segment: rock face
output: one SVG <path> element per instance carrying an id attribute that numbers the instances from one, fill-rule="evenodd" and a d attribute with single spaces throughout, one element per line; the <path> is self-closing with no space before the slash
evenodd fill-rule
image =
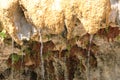
<path id="1" fill-rule="evenodd" d="M 82 0 L 81 3 L 80 9 L 81 11 L 81 18 L 80 19 L 82 23 L 84 26 L 84 27 L 88 33 L 93 34 L 97 32 L 102 26 L 99 25 L 105 23 L 101 20 L 105 20 L 106 25 L 110 24 L 109 23 L 108 18 L 109 18 L 110 10 L 110 1 L 108 0 L 100 0 L 102 1 L 97 0 L 87 1 L 86 3 L 86 0 Z"/>
<path id="2" fill-rule="evenodd" d="M 7 0 L 1 0 L 0 3 L 0 18 L 1 16 L 0 20 L 2 23 L 4 28 L 11 36 L 15 41 L 21 44 L 21 42 L 18 38 L 16 32 L 16 27 L 14 21 L 14 12 L 15 14 L 17 7 L 18 9 L 18 0 L 11 0 L 13 1 Z"/>
<path id="3" fill-rule="evenodd" d="M 42 43 L 44 44 L 43 50 L 44 65 L 45 73 L 45 80 L 86 80 L 88 79 L 86 75 L 87 73 L 87 61 L 88 57 L 87 56 L 88 52 L 87 47 L 90 45 L 86 44 L 89 42 L 89 35 L 87 35 L 83 37 L 79 37 L 76 41 L 80 44 L 73 43 L 73 40 L 68 44 L 72 45 L 67 48 L 67 49 L 59 51 L 57 50 L 53 50 L 53 49 L 55 46 L 51 41 Z M 107 39 L 101 36 L 95 35 L 93 39 L 92 40 L 90 54 L 90 75 L 89 79 L 92 80 L 119 80 L 120 76 L 120 62 L 119 64 L 120 58 L 120 54 L 119 56 L 120 48 L 120 38 L 118 39 L 116 38 L 114 42 L 108 42 Z M 19 59 L 18 63 L 16 62 L 13 64 L 15 69 L 18 68 L 16 69 L 22 68 L 20 67 L 21 65 L 23 70 L 24 70 L 23 73 L 20 73 L 19 70 L 17 70 L 15 73 L 14 71 L 15 79 L 16 80 L 31 80 L 31 76 L 34 80 L 42 80 L 41 73 L 40 75 L 41 69 L 37 66 L 41 66 L 40 63 L 41 63 L 40 58 L 40 46 L 39 42 L 35 42 L 31 44 L 29 44 L 26 42 L 28 48 L 23 52 L 29 55 L 25 55 Z M 9 80 L 13 80 L 12 79 L 11 69 L 8 75 L 6 71 L 2 70 L 0 72 L 0 79 L 2 78 L 1 75 L 7 79 Z M 11 52 L 12 49 L 11 45 L 6 45 L 6 50 L 5 48 L 4 54 Z M 9 66 L 11 66 L 11 57 L 9 57 L 7 61 Z M 19 53 L 19 50 L 15 49 L 17 50 L 14 49 L 15 54 L 16 56 L 19 54 L 16 54 L 15 53 Z M 35 72 L 37 75 L 38 76 L 31 75 L 31 72 Z M 26 61 L 23 61 L 22 66 L 21 64 L 21 62 L 19 62 L 23 57 L 24 59 L 22 59 Z M 28 49 L 32 50 L 31 51 L 30 54 L 28 54 Z M 4 67 L 0 69 L 4 69 L 7 67 Z M 11 51 L 7 52 L 7 49 Z M 0 65 L 1 68 L 3 66 L 1 65 Z M 81 41 L 81 45 L 80 43 Z"/>
<path id="4" fill-rule="evenodd" d="M 36 39 L 34 38 L 38 37 L 39 31 L 40 28 L 42 32 L 45 32 L 45 35 L 52 34 L 58 35 L 61 34 L 65 34 L 62 36 L 66 36 L 67 34 L 67 39 L 70 39 L 74 37 L 75 26 L 82 25 L 86 31 L 83 31 L 92 34 L 96 33 L 100 28 L 104 26 L 109 24 L 109 17 L 108 19 L 110 12 L 110 1 L 108 0 L 97 0 L 91 1 L 81 0 L 83 1 L 75 0 L 66 1 L 62 0 L 49 0 L 51 1 L 45 0 L 41 1 L 37 0 L 33 1 L 29 0 L 16 0 L 12 1 L 6 0 L 1 0 L 0 11 L 1 9 L 1 21 L 3 25 L 4 29 L 8 30 L 7 31 L 13 38 L 17 43 L 22 44 L 21 39 L 28 38 L 26 39 L 32 38 Z M 78 33 L 79 35 L 76 36 L 80 36 L 79 32 Z M 6 3 L 4 6 L 3 3 Z M 81 31 L 79 27 L 78 30 L 80 30 Z M 16 8 L 13 8 L 14 7 Z"/>
<path id="5" fill-rule="evenodd" d="M 13 1 L 5 0 L 1 0 L 0 3 L 0 11 L 1 11 L 0 15 L 0 19 L 2 26 L 9 34 L 15 41 L 16 42 L 21 45 L 22 45 L 22 41 L 21 41 L 22 39 L 20 38 L 28 37 L 26 38 L 30 38 L 30 36 L 33 32 L 34 29 L 31 28 L 33 28 L 32 25 L 31 25 L 28 23 L 27 22 L 24 16 L 23 17 L 24 13 L 23 15 L 21 8 L 19 6 L 18 0 L 11 0 Z"/>
<path id="6" fill-rule="evenodd" d="M 16 54 L 14 55 L 19 56 L 18 62 L 14 63 L 13 67 L 18 69 L 20 68 L 22 59 L 23 59 L 22 67 L 31 69 L 36 71 L 38 80 L 42 79 L 40 74 L 41 70 L 38 66 L 40 66 L 40 51 L 41 45 L 39 42 L 43 43 L 43 56 L 45 72 L 45 80 L 86 80 L 90 77 L 90 80 L 119 80 L 120 78 L 119 73 L 120 75 L 120 66 L 119 62 L 120 58 L 119 54 L 120 50 L 120 37 L 119 33 L 120 33 L 119 29 L 120 21 L 120 0 L 87 0 L 89 1 L 83 0 L 0 0 L 0 27 L 3 27 L 17 44 L 23 45 L 22 46 L 14 45 L 15 46 L 20 47 L 20 49 L 25 47 L 25 52 L 23 49 L 24 54 L 22 58 L 21 55 Z M 7 61 L 8 61 L 7 65 L 12 68 L 12 60 L 10 56 Z M 88 78 L 87 73 L 88 67 L 90 67 L 90 75 Z M 90 35 L 94 35 L 94 36 L 90 44 Z M 0 79 L 2 74 L 4 73 L 0 73 Z M 88 48 L 91 44 L 91 49 Z M 87 55 L 90 51 L 90 56 Z M 30 71 L 31 76 L 33 71 Z M 15 53 L 22 53 L 19 51 Z M 91 60 L 88 62 L 88 58 Z M 3 28 L 0 28 L 0 32 L 1 30 Z M 23 40 L 25 39 L 29 42 Z M 27 74 L 27 72 L 24 73 Z"/>
<path id="7" fill-rule="evenodd" d="M 56 34 L 57 34 L 63 31 L 64 29 L 64 20 L 63 22 L 64 15 L 63 15 L 61 7 L 60 2 L 59 0 L 53 0 L 55 1 L 51 0 L 48 0 L 50 1 L 46 0 L 39 1 L 35 0 L 36 1 L 28 0 L 20 0 L 20 3 L 22 7 L 25 14 L 25 16 L 28 20 L 29 21 L 34 24 L 37 29 L 45 27 L 49 29 L 50 29 L 51 33 Z"/>
<path id="8" fill-rule="evenodd" d="M 100 24 L 102 23 L 102 20 L 107 20 L 104 22 L 106 22 L 108 26 L 108 22 L 109 24 L 108 20 L 110 12 L 110 1 L 108 0 L 104 0 L 98 1 L 100 0 L 88 1 L 86 3 L 86 0 L 79 1 L 77 0 L 63 1 L 65 0 L 53 0 L 47 1 L 49 0 L 39 1 L 33 1 L 35 2 L 28 0 L 30 1 L 20 0 L 20 3 L 23 8 L 26 18 L 38 28 L 42 28 L 45 27 L 49 29 L 53 34 L 60 33 L 63 31 L 64 31 L 64 25 L 66 25 L 67 31 L 68 32 L 67 37 L 69 40 L 72 31 L 75 26 L 76 21 L 77 17 L 81 22 L 83 25 L 85 29 L 88 33 L 93 34 L 97 32 L 100 28 Z M 32 4 L 34 5 L 31 5 Z"/>

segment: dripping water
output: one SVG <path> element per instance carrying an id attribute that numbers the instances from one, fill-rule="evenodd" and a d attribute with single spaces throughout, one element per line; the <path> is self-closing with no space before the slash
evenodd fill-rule
<path id="1" fill-rule="evenodd" d="M 65 62 L 64 66 L 65 70 L 64 71 L 64 80 L 69 80 L 68 73 L 67 66 L 66 62 L 67 64 L 66 57 L 65 55 L 64 60 L 64 64 Z"/>
<path id="2" fill-rule="evenodd" d="M 11 71 L 12 78 L 11 76 L 12 80 L 14 80 L 14 71 L 13 64 L 14 66 L 13 58 L 13 54 L 12 56 L 12 60 L 11 58 L 12 62 L 12 66 Z M 14 52 L 14 41 L 12 37 L 12 55 Z"/>
<path id="3" fill-rule="evenodd" d="M 22 59 L 21 62 L 21 68 L 20 66 L 21 70 L 20 68 L 21 72 L 23 70 L 23 66 L 24 60 L 23 61 L 24 56 L 23 51 L 24 51 L 24 47 L 21 48 L 22 53 L 21 56 L 22 54 L 21 59 Z M 20 75 L 20 79 L 22 79 L 21 73 Z M 23 37 L 21 33 L 20 37 L 21 35 L 21 39 Z"/>
<path id="4" fill-rule="evenodd" d="M 23 67 L 23 62 L 24 64 L 23 58 L 24 56 L 22 51 L 22 55 L 21 53 L 22 56 L 21 57 L 22 61 L 21 59 L 20 71 L 20 79 L 22 79 L 21 72 L 24 68 Z"/>
<path id="5" fill-rule="evenodd" d="M 90 35 L 88 48 L 88 51 L 87 58 L 88 56 L 87 61 L 87 80 L 90 80 L 90 62 L 89 64 L 90 60 L 90 57 L 91 45 L 93 39 L 93 35 Z"/>
<path id="6" fill-rule="evenodd" d="M 44 66 L 43 53 L 43 45 L 41 32 L 39 29 L 40 42 L 41 46 L 40 47 L 40 53 L 41 65 L 41 74 L 42 80 L 46 79 L 45 78 L 44 72 L 45 72 Z"/>

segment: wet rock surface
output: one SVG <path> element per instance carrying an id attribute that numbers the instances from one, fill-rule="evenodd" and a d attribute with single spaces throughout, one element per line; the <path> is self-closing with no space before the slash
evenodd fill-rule
<path id="1" fill-rule="evenodd" d="M 61 0 L 41 0 L 41 2 L 38 0 L 31 1 L 33 0 L 0 0 L 0 32 L 3 28 L 8 32 L 6 33 L 7 37 L 3 40 L 0 34 L 0 38 L 0 76 L 0 80 L 13 80 L 13 78 L 16 80 L 119 80 L 120 78 L 120 54 L 119 56 L 120 50 L 120 28 L 119 24 L 120 20 L 119 16 L 120 16 L 119 12 L 120 12 L 119 4 L 120 0 L 95 0 L 86 2 L 86 0 L 78 1 L 80 0 L 69 0 L 72 2 Z M 90 43 L 90 37 L 92 33 L 94 33 L 92 41 Z M 42 49 L 42 57 L 40 55 Z M 4 5 L 1 3 L 7 3 Z M 12 42 L 14 39 L 14 45 Z M 41 66 L 44 67 L 41 70 Z M 107 22 L 109 24 L 107 27 Z M 43 71 L 45 73 L 40 73 Z M 88 56 L 89 51 L 90 55 Z M 43 58 L 43 62 L 42 59 L 40 59 Z"/>
<path id="2" fill-rule="evenodd" d="M 45 74 L 45 80 L 87 80 L 87 67 L 88 69 L 87 63 L 88 55 L 89 35 L 87 34 L 83 37 L 79 37 L 74 40 L 69 41 L 67 47 L 67 49 L 63 50 L 56 50 L 54 49 L 55 47 L 54 43 L 51 41 L 43 43 L 44 47 L 43 50 L 43 54 Z M 101 33 L 94 35 L 94 37 L 92 41 L 90 53 L 90 60 L 89 65 L 90 63 L 90 80 L 119 80 L 120 76 L 119 77 L 120 67 L 119 62 L 120 57 L 119 55 L 120 47 L 119 43 L 120 44 L 118 36 L 114 38 L 114 41 L 108 41 L 108 37 L 102 37 L 107 35 L 99 36 L 100 34 Z M 12 54 L 11 53 L 7 55 L 8 58 L 4 59 L 7 63 L 7 65 L 3 61 L 1 67 L 3 67 L 0 74 L 0 79 L 3 80 L 11 80 L 12 78 L 12 76 L 14 76 L 14 79 L 19 80 L 42 80 L 41 71 L 40 50 L 40 46 L 41 46 L 39 42 L 31 42 L 25 41 L 24 46 L 24 47 L 22 50 L 16 43 L 13 48 L 17 50 L 13 53 L 15 54 L 13 55 L 19 56 L 19 57 L 18 61 L 17 59 L 13 59 L 15 60 L 14 64 L 11 63 L 11 56 Z M 20 54 L 20 51 L 23 50 L 23 55 L 24 53 L 23 57 L 20 57 L 22 54 Z M 76 41 L 77 43 L 70 43 L 74 41 L 75 42 Z M 13 70 L 10 69 L 13 68 L 14 68 L 14 72 Z M 13 72 L 13 74 L 12 75 L 12 70 Z M 6 56 L 2 56 L 5 57 L 7 57 Z"/>

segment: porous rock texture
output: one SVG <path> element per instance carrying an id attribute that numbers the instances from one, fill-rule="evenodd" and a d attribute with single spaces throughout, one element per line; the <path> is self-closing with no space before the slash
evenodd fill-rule
<path id="1" fill-rule="evenodd" d="M 2 21 L 2 24 L 5 30 L 10 34 L 13 39 L 15 39 L 16 42 L 20 42 L 21 44 L 21 42 L 18 38 L 16 33 L 16 29 L 14 21 L 14 13 L 16 12 L 16 8 L 18 8 L 18 0 L 11 0 L 13 1 L 7 0 L 0 0 L 0 18 L 1 16 L 0 21 Z"/>
<path id="2" fill-rule="evenodd" d="M 19 6 L 18 0 L 10 0 L 12 1 L 8 0 L 0 0 L 0 18 L 1 24 L 4 30 L 5 29 L 13 39 L 14 40 L 19 44 L 21 45 L 22 43 L 21 38 L 27 37 L 25 38 L 30 38 L 30 35 L 34 29 L 32 29 L 32 25 L 31 25 L 28 23 L 27 22 L 24 16 L 23 17 L 24 13 L 23 15 L 21 8 Z"/>
<path id="3" fill-rule="evenodd" d="M 17 80 L 37 80 L 42 80 L 41 73 L 41 68 L 40 50 L 41 46 L 40 42 L 43 43 L 43 53 L 42 51 L 43 56 L 45 73 L 45 80 L 120 80 L 120 63 L 119 65 L 120 57 L 119 53 L 120 51 L 120 37 L 119 33 L 120 33 L 119 29 L 120 21 L 120 0 L 0 0 L 0 31 L 4 28 L 7 32 L 17 44 L 9 44 L 12 42 L 9 38 L 5 39 L 5 44 L 2 49 L 0 46 L 0 54 L 4 53 L 5 57 L 8 52 L 7 61 L 7 66 L 11 68 L 12 67 L 17 70 L 14 74 L 18 76 L 13 77 Z M 0 79 L 6 78 L 6 79 L 11 80 L 13 75 L 10 72 L 11 69 L 7 69 L 9 76 L 5 78 L 6 70 L 0 70 Z M 12 60 L 9 54 L 13 54 L 19 56 L 19 60 L 12 65 Z M 88 65 L 88 58 L 90 59 L 89 65 L 90 69 L 90 77 L 87 76 Z M 94 35 L 90 45 L 90 35 Z M 21 66 L 23 73 L 19 73 Z M 90 50 L 90 57 L 87 56 Z M 35 74 L 32 73 L 37 73 L 37 77 Z M 12 51 L 14 45 L 14 51 Z M 21 57 L 21 53 L 24 55 Z M 27 67 L 28 71 L 25 71 Z M 22 78 L 18 77 L 22 75 Z M 16 45 L 18 44 L 23 46 Z M 27 41 L 23 40 L 26 39 Z M 41 41 L 40 39 L 41 36 Z M 17 52 L 16 50 L 17 47 Z"/>
<path id="4" fill-rule="evenodd" d="M 81 0 L 83 1 L 77 0 L 72 0 L 68 1 L 60 0 L 45 0 L 41 1 L 37 0 L 32 1 L 30 0 L 11 0 L 13 1 L 5 0 L 1 0 L 1 5 L 0 9 L 2 13 L 1 14 L 1 21 L 3 25 L 4 29 L 8 30 L 7 31 L 13 38 L 17 43 L 22 44 L 21 40 L 20 40 L 22 35 L 23 39 L 25 35 L 28 39 L 32 36 L 32 38 L 34 38 L 38 37 L 39 31 L 39 29 L 44 32 L 44 31 L 48 32 L 45 34 L 61 34 L 66 37 L 67 34 L 67 39 L 70 39 L 74 37 L 73 32 L 76 25 L 79 25 L 76 23 L 82 24 L 81 28 L 83 26 L 87 33 L 93 34 L 95 33 L 102 27 L 109 24 L 110 5 L 110 1 L 108 0 L 95 0 L 91 1 Z M 104 23 L 106 25 L 101 25 Z M 82 30 L 80 29 L 77 30 L 81 30 L 78 33 Z M 79 35 L 76 36 L 80 36 L 80 33 Z M 34 35 L 34 36 L 31 35 L 35 34 Z M 6 5 L 3 5 L 4 4 Z"/>
<path id="5" fill-rule="evenodd" d="M 52 33 L 53 31 L 53 34 L 60 33 L 63 31 L 64 31 L 64 25 L 66 25 L 67 31 L 67 37 L 68 39 L 72 36 L 71 33 L 74 27 L 75 27 L 76 19 L 79 19 L 83 25 L 85 29 L 88 33 L 93 34 L 97 32 L 100 28 L 100 24 L 102 24 L 102 20 L 107 20 L 104 22 L 108 25 L 109 16 L 110 12 L 110 1 L 108 0 L 95 0 L 91 1 L 81 0 L 83 1 L 77 0 L 72 0 L 68 1 L 60 0 L 52 0 L 34 1 L 20 0 L 21 6 L 22 6 L 25 13 L 26 18 L 31 22 L 38 28 L 46 27 L 51 30 Z"/>

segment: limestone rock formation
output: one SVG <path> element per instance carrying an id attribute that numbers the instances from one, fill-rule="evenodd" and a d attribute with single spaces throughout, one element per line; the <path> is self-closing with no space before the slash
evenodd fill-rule
<path id="1" fill-rule="evenodd" d="M 64 20 L 63 22 L 64 17 L 63 12 L 61 8 L 60 2 L 57 1 L 59 0 L 48 0 L 50 1 L 46 0 L 41 0 L 43 1 L 36 0 L 32 1 L 34 0 L 20 0 L 20 3 L 22 7 L 25 14 L 26 19 L 30 22 L 34 24 L 37 29 L 41 28 L 45 28 L 50 29 L 51 33 L 53 34 L 57 34 L 63 31 L 64 27 Z"/>
<path id="2" fill-rule="evenodd" d="M 1 23 L 3 27 L 18 44 L 22 44 L 22 41 L 20 40 L 27 39 L 27 40 L 31 39 L 39 41 L 39 30 L 41 30 L 41 34 L 44 42 L 51 40 L 55 41 L 54 40 L 54 38 L 50 36 L 53 35 L 58 37 L 58 39 L 56 38 L 58 40 L 63 38 L 66 39 L 66 35 L 67 35 L 67 39 L 70 39 L 75 37 L 76 36 L 81 36 L 85 34 L 86 33 L 94 34 L 95 33 L 101 28 L 103 27 L 107 27 L 108 24 L 109 26 L 109 22 L 113 23 L 118 24 L 120 23 L 120 17 L 119 19 L 120 13 L 119 15 L 120 10 L 119 6 L 120 2 L 119 0 L 116 0 L 117 7 L 114 8 L 114 0 L 96 0 L 90 1 L 82 0 L 69 0 L 71 1 L 59 0 L 37 0 L 31 1 L 33 0 L 11 0 L 13 1 L 7 0 L 0 0 L 0 23 Z M 114 22 L 117 20 L 117 23 Z M 111 8 L 112 10 L 111 12 L 110 12 Z"/>
<path id="3" fill-rule="evenodd" d="M 81 19 L 80 19 L 84 27 L 88 33 L 93 34 L 97 32 L 100 28 L 101 27 L 103 27 L 99 25 L 105 23 L 106 23 L 107 26 L 109 23 L 108 18 L 109 18 L 110 10 L 110 1 L 108 0 L 94 0 L 90 1 L 82 0 L 81 3 L 80 8 L 81 12 L 82 16 L 81 14 Z M 105 27 L 106 27 L 106 26 L 102 26 Z"/>
<path id="4" fill-rule="evenodd" d="M 4 28 L 11 36 L 15 41 L 21 44 L 22 43 L 18 38 L 16 32 L 16 27 L 14 22 L 14 18 L 15 14 L 13 13 L 15 13 L 17 8 L 18 8 L 18 0 L 10 0 L 12 1 L 8 0 L 0 0 L 0 21 L 1 21 Z"/>
<path id="5" fill-rule="evenodd" d="M 31 24 L 27 23 L 27 22 L 24 16 L 23 17 L 24 13 L 23 15 L 22 10 L 19 6 L 18 0 L 10 0 L 12 1 L 8 0 L 0 0 L 0 19 L 1 25 L 10 35 L 15 41 L 16 42 L 21 45 L 22 45 L 22 41 L 21 40 L 25 38 L 25 39 L 29 39 L 32 34 L 34 31 L 33 26 Z"/>
<path id="6" fill-rule="evenodd" d="M 120 27 L 117 26 L 120 25 L 120 0 L 0 0 L 0 30 L 5 29 L 8 33 L 18 44 L 11 45 L 6 43 L 7 42 L 11 43 L 11 40 L 5 39 L 5 48 L 0 47 L 0 57 L 3 58 L 2 53 L 4 53 L 6 59 L 6 53 L 8 58 L 7 63 L 8 67 L 13 67 L 17 69 L 23 68 L 28 68 L 28 69 L 36 71 L 37 76 L 33 76 L 34 78 L 30 77 L 32 73 L 30 75 L 25 71 L 27 73 L 20 73 L 18 69 L 18 71 L 20 76 L 25 80 L 30 80 L 36 78 L 43 80 L 40 72 L 45 69 L 45 76 L 45 80 L 87 80 L 88 68 L 90 67 L 90 80 L 120 80 L 120 54 L 119 56 L 120 48 Z M 20 58 L 12 64 L 13 57 L 9 54 L 14 54 Z M 4 78 L 4 73 L 0 71 L 0 80 L 2 75 Z M 31 79 L 24 79 L 24 75 L 28 76 Z M 40 69 L 41 65 L 44 65 L 44 69 Z M 94 34 L 92 38 L 90 34 Z M 42 64 L 42 56 L 44 64 Z M 16 77 L 17 79 L 20 80 L 20 78 Z M 12 80 L 9 76 L 9 80 Z M 23 46 L 19 46 L 19 44 Z M 42 53 L 42 55 L 39 54 Z M 14 47 L 14 52 L 13 50 Z M 12 76 L 14 75 L 9 75 Z"/>
<path id="7" fill-rule="evenodd" d="M 20 3 L 24 11 L 26 18 L 38 28 L 43 28 L 45 27 L 51 30 L 52 33 L 54 34 L 62 32 L 64 29 L 64 25 L 66 25 L 68 33 L 67 36 L 68 40 L 72 35 L 71 33 L 74 27 L 75 27 L 76 19 L 77 18 L 81 21 L 85 29 L 88 33 L 93 34 L 97 32 L 100 28 L 100 24 L 102 23 L 102 20 L 106 20 L 105 22 L 108 26 L 109 21 L 108 20 L 110 12 L 110 1 L 108 0 L 99 0 L 87 1 L 86 3 L 86 0 L 78 1 L 80 0 L 72 0 L 68 1 L 60 0 L 52 0 L 34 1 L 20 0 Z"/>

